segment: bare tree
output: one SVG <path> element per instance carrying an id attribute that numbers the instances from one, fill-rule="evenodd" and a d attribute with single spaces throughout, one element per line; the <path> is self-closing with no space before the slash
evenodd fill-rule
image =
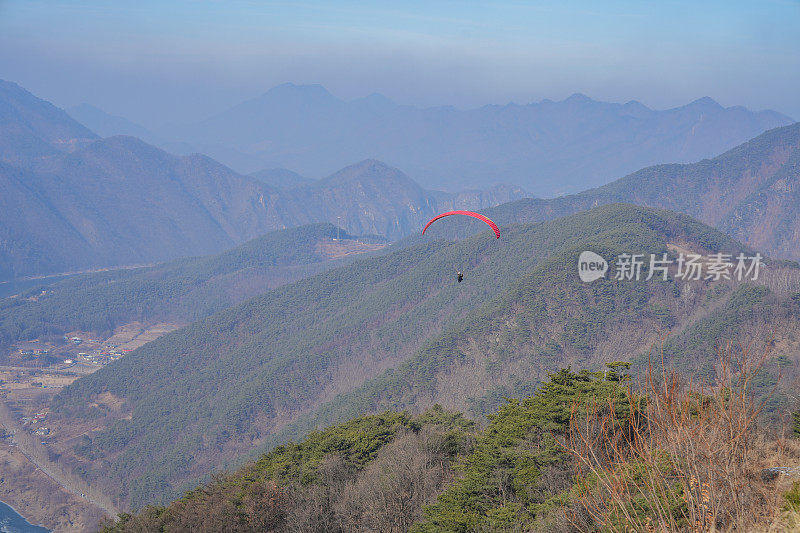
<path id="1" fill-rule="evenodd" d="M 444 451 L 444 436 L 441 432 L 425 429 L 418 433 L 408 432 L 397 437 L 381 451 L 376 459 L 370 463 L 357 479 L 347 485 L 335 507 L 342 531 L 361 531 L 404 532 L 409 530 L 412 524 L 421 518 L 423 506 L 432 502 L 452 475 L 449 461 Z"/>
<path id="2" fill-rule="evenodd" d="M 728 345 L 719 351 L 716 381 L 710 384 L 684 383 L 678 373 L 666 369 L 662 360 L 660 373 L 654 372 L 652 362 L 638 392 L 629 389 L 630 405 L 638 405 L 626 419 L 619 418 L 613 405 L 590 405 L 584 409 L 574 409 L 569 434 L 563 445 L 575 459 L 582 504 L 593 520 L 593 527 L 642 531 L 676 531 L 749 530 L 768 527 L 776 521 L 780 505 L 780 491 L 760 474 L 770 461 L 798 460 L 798 447 L 787 446 L 785 441 L 764 439 L 756 423 L 767 399 L 752 395 L 752 381 L 766 363 L 768 351 L 755 355 L 745 346 Z"/>

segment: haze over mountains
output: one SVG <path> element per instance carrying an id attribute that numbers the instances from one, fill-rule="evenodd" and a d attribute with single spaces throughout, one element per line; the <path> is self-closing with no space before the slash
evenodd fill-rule
<path id="1" fill-rule="evenodd" d="M 623 104 L 599 102 L 578 93 L 560 102 L 547 100 L 529 104 L 488 105 L 480 108 L 464 110 L 451 107 L 418 108 L 395 103 L 378 94 L 348 102 L 336 98 L 320 85 L 296 85 L 287 83 L 202 121 L 160 132 L 163 137 L 190 143 L 193 147 L 245 173 L 268 167 L 285 167 L 310 177 L 322 177 L 331 170 L 362 159 L 375 158 L 404 170 L 427 188 L 455 191 L 465 188 L 483 188 L 499 182 L 517 184 L 537 196 L 548 197 L 597 186 L 648 165 L 669 162 L 691 162 L 716 155 L 771 128 L 792 123 L 790 118 L 772 111 L 753 112 L 741 107 L 724 108 L 707 96 L 678 108 L 657 111 L 634 101 Z"/>
<path id="2" fill-rule="evenodd" d="M 86 126 L 101 137 L 108 137 L 120 135 L 124 135 L 137 137 L 148 142 L 154 142 L 154 137 L 152 133 L 144 127 L 129 120 L 123 117 L 109 114 L 94 106 L 85 103 L 83 104 L 66 109 L 67 114 L 78 122 Z"/>
<path id="3" fill-rule="evenodd" d="M 61 111 L 11 83 L 3 83 L 4 120 L 0 125 L 5 148 L 0 153 L 0 184 L 5 192 L 0 199 L 0 239 L 0 279 L 94 267 L 160 261 L 183 256 L 215 253 L 275 229 L 322 221 L 337 222 L 353 234 L 379 234 L 395 239 L 416 230 L 442 206 L 481 208 L 526 196 L 520 188 L 497 187 L 485 192 L 466 192 L 464 196 L 427 192 L 400 171 L 373 160 L 363 161 L 304 187 L 291 189 L 269 185 L 261 179 L 241 175 L 203 155 L 175 156 L 133 137 L 118 136 L 101 139 Z"/>
<path id="4" fill-rule="evenodd" d="M 43 100 L 36 98 L 15 83 L 0 80 L 0 161 L 21 166 L 26 166 L 63 152 L 68 152 L 98 138 L 96 134 L 73 120 L 62 110 Z"/>
<path id="5" fill-rule="evenodd" d="M 577 194 L 553 199 L 526 199 L 485 211 L 499 223 L 530 222 L 552 219 L 608 203 L 623 202 L 667 209 L 685 213 L 721 230 L 753 248 L 779 258 L 800 260 L 800 122 L 789 126 L 773 129 L 717 157 L 690 164 L 670 164 L 648 167 L 604 186 Z"/>
<path id="6" fill-rule="evenodd" d="M 145 263 L 220 251 L 274 229 L 322 221 L 337 223 L 353 234 L 379 234 L 395 240 L 416 231 L 434 212 L 454 208 L 482 209 L 528 195 L 519 187 L 495 183 L 483 189 L 448 192 L 427 191 L 402 172 L 370 158 L 321 180 L 313 180 L 285 169 L 262 170 L 246 177 L 203 155 L 174 156 L 133 137 L 100 138 L 59 109 L 10 82 L 2 82 L 0 177 L 4 190 L 0 223 L 4 245 L 0 251 L 0 279 L 104 266 Z M 669 112 L 648 112 L 635 105 L 617 106 L 575 97 L 561 103 L 543 103 L 531 106 L 505 106 L 502 117 L 516 113 L 520 125 L 531 115 L 560 123 L 538 133 L 548 144 L 574 133 L 578 123 L 603 129 L 634 134 L 634 130 L 619 128 L 620 123 L 632 124 L 646 116 L 651 122 L 636 123 L 638 139 L 668 131 L 658 120 L 680 117 L 683 125 L 697 119 L 695 134 L 728 120 L 724 135 L 714 137 L 716 142 L 768 122 L 783 121 L 774 113 L 752 114 L 740 108 L 724 110 L 707 101 Z M 254 106 L 279 114 L 257 131 L 277 135 L 277 124 L 296 113 L 317 114 L 321 105 L 329 114 L 355 109 L 392 110 L 402 116 L 423 111 L 392 104 L 376 97 L 347 104 L 339 102 L 321 88 L 284 85 L 239 110 L 242 120 L 259 116 Z M 714 203 L 710 198 L 702 213 L 688 205 L 668 201 L 680 191 L 665 196 L 655 192 L 683 166 L 662 167 L 645 188 L 655 195 L 649 205 L 676 208 L 720 226 L 750 243 L 745 226 L 757 222 L 763 209 L 743 207 L 725 219 L 729 202 Z M 755 187 L 793 158 L 796 146 L 789 142 L 750 155 L 744 147 L 741 158 L 753 159 L 748 169 L 762 177 L 735 188 L 739 194 L 757 194 Z M 628 177 L 619 194 L 599 191 L 604 198 L 556 199 L 554 205 L 574 205 L 554 212 L 564 213 L 609 201 L 648 202 L 635 196 Z M 782 231 L 773 238 L 762 228 L 758 242 L 767 251 L 785 257 L 794 257 L 795 233 Z M 72 111 L 102 127 L 104 132 L 136 127 L 112 120 L 93 108 L 81 107 Z M 792 211 L 793 201 L 788 194 L 768 199 L 769 191 L 758 189 L 761 203 L 771 202 L 770 213 Z M 280 141 L 302 146 L 299 136 L 305 135 L 299 127 L 281 129 Z M 796 174 L 786 171 L 782 182 L 776 173 L 772 181 L 790 191 Z M 463 123 L 463 135 L 485 135 L 485 128 Z M 500 121 L 495 129 L 518 138 L 529 138 Z M 686 142 L 682 149 L 686 155 L 703 143 Z M 699 164 L 698 175 L 715 172 L 714 166 Z M 469 115 L 480 117 L 500 109 L 489 107 Z M 381 136 L 378 131 L 358 137 L 371 142 Z M 610 148 L 594 155 L 596 160 L 618 152 Z M 465 112 L 439 109 L 443 116 L 461 116 Z M 563 122 L 558 116 L 570 108 L 574 117 Z M 592 136 L 582 135 L 567 145 L 576 146 Z M 678 138 L 680 129 L 672 128 L 671 138 Z M 696 204 L 695 194 L 681 196 Z M 691 110 L 705 109 L 701 118 Z M 230 138 L 243 139 L 241 131 Z M 715 179 L 708 174 L 699 181 Z"/>
<path id="7" fill-rule="evenodd" d="M 0 1 L 0 162 L 0 533 L 15 525 L 55 533 L 355 533 L 800 532 L 800 97 L 800 0 L 757 2 L 463 2 L 197 1 Z"/>

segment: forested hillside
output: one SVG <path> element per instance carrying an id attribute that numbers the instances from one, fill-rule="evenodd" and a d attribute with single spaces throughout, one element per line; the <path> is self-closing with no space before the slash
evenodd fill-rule
<path id="1" fill-rule="evenodd" d="M 683 377 L 656 367 L 654 379 L 670 381 L 674 388 L 663 388 L 654 381 L 632 381 L 627 362 L 611 362 L 600 372 L 561 370 L 550 375 L 534 394 L 521 400 L 506 400 L 489 418 L 488 424 L 475 424 L 468 418 L 435 405 L 418 416 L 393 411 L 362 417 L 313 433 L 301 441 L 280 446 L 251 463 L 192 490 L 165 507 L 149 506 L 136 515 L 124 514 L 104 528 L 105 533 L 172 530 L 348 532 L 386 531 L 399 532 L 543 531 L 548 533 L 605 530 L 698 530 L 706 526 L 748 530 L 790 530 L 800 520 L 800 483 L 763 475 L 765 468 L 800 460 L 800 442 L 777 441 L 756 418 L 759 406 L 741 383 L 759 369 L 759 359 L 735 359 L 740 363 L 755 363 L 754 367 L 721 377 L 721 385 L 702 391 L 676 382 Z M 730 430 L 746 432 L 739 440 L 724 437 Z"/>
<path id="2" fill-rule="evenodd" d="M 357 255 L 381 248 L 374 237 L 361 242 L 330 224 L 317 224 L 272 232 L 218 255 L 181 259 L 153 267 L 128 270 L 116 270 L 79 276 L 39 289 L 33 289 L 12 298 L 0 299 L 0 347 L 21 340 L 43 337 L 60 337 L 69 331 L 90 331 L 101 335 L 112 332 L 116 327 L 134 321 L 148 322 L 167 321 L 185 324 L 200 319 L 276 287 L 352 261 Z"/>
<path id="3" fill-rule="evenodd" d="M 66 388 L 54 403 L 64 424 L 91 418 L 106 428 L 72 440 L 75 463 L 85 468 L 87 477 L 134 507 L 173 495 L 187 482 L 241 456 L 364 413 L 396 407 L 420 409 L 437 402 L 476 415 L 493 411 L 505 396 L 529 395 L 548 373 L 568 364 L 597 367 L 624 354 L 639 365 L 664 331 L 674 332 L 686 368 L 701 375 L 708 367 L 708 345 L 698 341 L 706 330 L 721 338 L 753 335 L 754 342 L 764 342 L 758 324 L 769 324 L 784 348 L 788 368 L 793 368 L 799 350 L 791 333 L 798 325 L 796 270 L 774 262 L 758 287 L 730 282 L 636 281 L 600 280 L 587 285 L 576 278 L 577 252 L 588 248 L 609 258 L 624 252 L 676 254 L 676 250 L 736 253 L 744 248 L 720 233 L 685 216 L 615 204 L 550 222 L 506 227 L 499 241 L 486 232 L 458 242 L 432 241 L 408 246 L 381 258 L 364 260 L 278 289 L 165 336 Z M 454 282 L 455 267 L 467 273 L 463 284 Z M 100 396 L 120 399 L 115 407 L 97 400 Z"/>
<path id="4" fill-rule="evenodd" d="M 800 0 L 757 2 L 555 2 L 218 1 L 0 0 L 0 78 L 0 107 L 0 533 L 723 533 L 800 532 Z"/>
<path id="5" fill-rule="evenodd" d="M 296 437 L 314 427 L 335 423 L 364 412 L 392 408 L 413 408 L 438 402 L 477 416 L 492 411 L 504 398 L 525 395 L 557 364 L 593 367 L 622 353 L 634 363 L 634 371 L 640 371 L 654 347 L 659 347 L 670 362 L 696 376 L 709 376 L 717 348 L 728 342 L 751 344 L 755 350 L 778 342 L 787 388 L 799 376 L 800 346 L 793 332 L 800 322 L 800 271 L 794 266 L 774 262 L 757 284 L 685 282 L 679 279 L 630 281 L 600 280 L 590 284 L 580 282 L 575 271 L 580 251 L 587 248 L 607 257 L 637 253 L 676 256 L 679 250 L 689 249 L 703 254 L 715 249 L 733 252 L 739 246 L 722 234 L 683 216 L 628 206 L 613 205 L 554 221 L 579 220 L 584 216 L 600 225 L 595 235 L 587 233 L 582 245 L 567 245 L 510 286 L 503 294 L 470 313 L 440 336 L 431 337 L 413 358 L 349 393 L 345 393 L 284 429 L 280 438 Z M 773 401 L 786 406 L 789 402 L 785 396 Z M 762 376 L 766 388 L 774 377 Z"/>

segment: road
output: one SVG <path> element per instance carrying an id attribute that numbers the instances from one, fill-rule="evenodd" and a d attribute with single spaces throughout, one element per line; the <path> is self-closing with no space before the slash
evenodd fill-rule
<path id="1" fill-rule="evenodd" d="M 47 448 L 41 444 L 40 438 L 26 431 L 16 419 L 13 413 L 2 399 L 0 399 L 0 425 L 4 426 L 12 436 L 12 441 L 23 455 L 42 472 L 65 490 L 79 498 L 101 509 L 111 517 L 116 517 L 119 513 L 109 498 L 102 494 L 98 494 L 83 480 L 70 472 L 67 468 L 56 462 L 50 460 Z"/>
<path id="2" fill-rule="evenodd" d="M 77 364 L 66 369 L 55 369 L 35 367 L 30 367 L 8 366 L 0 365 L 0 371 L 4 371 L 15 372 L 19 371 L 30 372 L 34 371 L 46 374 L 79 375 L 92 372 L 101 367 L 95 366 L 82 365 L 80 369 Z M 86 370 L 85 372 L 80 372 L 81 369 Z"/>
<path id="3" fill-rule="evenodd" d="M 16 282 L 37 280 L 46 279 L 57 277 L 68 276 L 91 273 L 103 272 L 115 270 L 128 270 L 151 267 L 156 265 L 158 263 L 143 263 L 139 264 L 125 265 L 106 267 L 100 267 L 96 268 L 70 271 L 40 275 L 22 277 L 13 279 L 0 281 L 0 285 L 10 283 Z"/>

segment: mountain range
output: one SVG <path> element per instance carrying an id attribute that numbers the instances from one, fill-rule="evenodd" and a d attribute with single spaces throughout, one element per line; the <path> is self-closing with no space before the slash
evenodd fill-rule
<path id="1" fill-rule="evenodd" d="M 616 203 L 544 223 L 505 226 L 500 241 L 487 231 L 457 242 L 437 240 L 403 246 L 378 258 L 369 258 L 278 288 L 164 336 L 65 388 L 53 403 L 58 416 L 50 423 L 60 434 L 59 452 L 92 482 L 132 507 L 169 499 L 215 469 L 311 431 L 368 412 L 392 407 L 418 409 L 437 403 L 478 415 L 494 410 L 504 397 L 529 394 L 550 372 L 569 363 L 589 368 L 618 358 L 621 349 L 638 365 L 647 361 L 647 351 L 662 339 L 662 331 L 672 331 L 674 342 L 666 346 L 671 362 L 700 375 L 708 371 L 715 351 L 714 339 L 751 335 L 754 343 L 762 342 L 765 324 L 792 367 L 800 352 L 792 333 L 800 324 L 796 297 L 800 271 L 794 266 L 768 261 L 769 272 L 758 283 L 602 280 L 588 285 L 577 278 L 577 255 L 582 250 L 591 249 L 610 259 L 622 253 L 676 254 L 681 249 L 702 254 L 752 252 L 720 232 L 682 215 Z M 454 266 L 466 272 L 465 283 L 455 283 Z M 89 420 L 100 430 L 74 433 Z"/>
<path id="2" fill-rule="evenodd" d="M 161 141 L 146 128 L 123 117 L 109 114 L 94 106 L 86 103 L 71 107 L 65 110 L 69 116 L 79 123 L 86 126 L 101 137 L 109 137 L 123 135 L 137 137 L 148 142 L 153 143 Z"/>
<path id="3" fill-rule="evenodd" d="M 6 144 L 0 151 L 0 243 L 0 280 L 96 267 L 158 262 L 184 256 L 216 253 L 273 230 L 324 221 L 332 222 L 355 234 L 379 234 L 395 240 L 414 231 L 443 207 L 483 208 L 526 196 L 519 187 L 498 186 L 486 191 L 468 191 L 458 194 L 429 193 L 400 171 L 372 159 L 345 168 L 328 177 L 296 187 L 274 186 L 261 177 L 241 175 L 204 155 L 175 156 L 133 137 L 119 136 L 100 139 L 62 111 L 13 84 L 4 81 L 0 95 L 5 109 L 15 110 L 2 115 L 0 137 Z"/>
<path id="4" fill-rule="evenodd" d="M 800 260 L 800 122 L 771 130 L 717 157 L 690 164 L 666 164 L 645 168 L 604 186 L 577 194 L 551 199 L 525 199 L 484 211 L 498 223 L 533 222 L 547 220 L 610 203 L 623 202 L 672 210 L 687 214 L 720 230 L 755 249 L 761 250 L 777 258 Z M 455 228 L 459 221 L 448 221 L 451 236 L 464 227 Z M 444 226 L 439 231 L 448 231 Z"/>
<path id="5" fill-rule="evenodd" d="M 455 192 L 467 188 L 482 189 L 499 182 L 514 183 L 540 197 L 550 197 L 601 185 L 648 165 L 669 162 L 691 162 L 716 155 L 754 137 L 768 129 L 792 123 L 790 118 L 772 111 L 753 112 L 741 107 L 724 108 L 707 96 L 673 110 L 653 110 L 634 100 L 623 104 L 596 101 L 577 93 L 562 101 L 544 101 L 528 104 L 489 105 L 474 109 L 447 107 L 420 108 L 397 104 L 378 94 L 348 102 L 338 99 L 321 86 L 288 84 L 277 86 L 262 95 L 201 121 L 159 132 L 162 137 L 182 141 L 240 171 L 251 172 L 266 167 L 285 167 L 315 179 L 357 160 L 376 158 L 407 172 L 427 188 Z"/>
<path id="6" fill-rule="evenodd" d="M 36 162 L 43 161 L 65 152 L 69 152 L 99 138 L 96 134 L 70 118 L 67 113 L 46 101 L 36 98 L 15 83 L 0 80 L 0 162 L 26 167 Z"/>
<path id="7" fill-rule="evenodd" d="M 3 82 L 1 95 L 4 111 L 0 130 L 5 148 L 0 150 L 0 178 L 5 192 L 2 199 L 0 279 L 115 265 L 150 263 L 185 256 L 218 252 L 274 229 L 322 221 L 337 223 L 353 234 L 379 234 L 395 240 L 415 231 L 437 211 L 456 208 L 480 209 L 528 196 L 520 187 L 505 185 L 448 193 L 427 191 L 403 173 L 376 160 L 366 160 L 318 181 L 279 167 L 243 176 L 203 155 L 174 156 L 133 137 L 118 136 L 101 139 L 60 110 L 11 83 Z M 797 258 L 797 233 L 793 219 L 795 168 L 797 157 L 797 124 L 752 140 L 707 163 L 662 165 L 645 169 L 598 189 L 550 200 L 526 200 L 533 221 L 609 202 L 624 201 L 685 211 L 777 256 Z M 294 95 L 293 105 L 300 106 L 306 93 L 287 86 L 281 90 Z M 90 118 L 102 112 L 81 106 L 72 113 Z M 313 89 L 315 101 L 329 102 L 332 98 L 320 88 Z M 737 198 L 716 199 L 714 191 L 736 191 Z M 768 222 L 782 217 L 782 226 Z"/>

